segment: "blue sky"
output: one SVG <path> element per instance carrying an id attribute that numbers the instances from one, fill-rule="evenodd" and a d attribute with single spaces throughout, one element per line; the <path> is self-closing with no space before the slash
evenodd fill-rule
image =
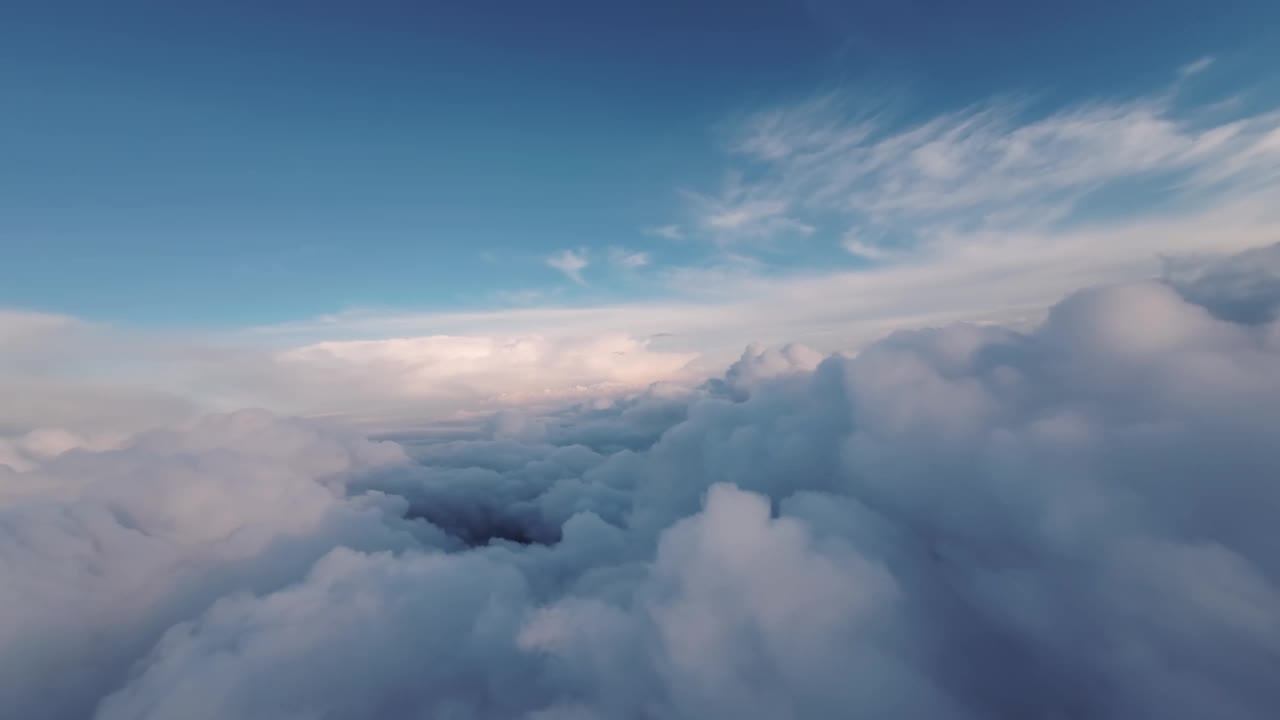
<path id="1" fill-rule="evenodd" d="M 669 297 L 671 270 L 743 264 L 763 275 L 859 262 L 840 250 L 840 237 L 858 220 L 811 211 L 806 237 L 725 246 L 691 220 L 737 171 L 730 150 L 737 126 L 759 111 L 832 93 L 844 95 L 844 111 L 876 109 L 882 133 L 995 98 L 1013 98 L 1028 119 L 1077 103 L 1131 98 L 1166 91 L 1182 67 L 1208 56 L 1213 62 L 1179 102 L 1205 104 L 1235 93 L 1256 104 L 1274 94 L 1275 35 L 1280 9 L 1270 2 L 848 3 L 812 2 L 587 3 L 231 2 L 217 4 L 10 2 L 0 12 L 0 158 L 0 305 L 133 325 L 197 328 L 261 325 L 366 307 L 444 310 L 544 303 L 577 305 Z M 580 284 L 546 263 L 566 250 L 587 261 Z M 899 218 L 875 230 L 883 240 L 901 233 Z"/>

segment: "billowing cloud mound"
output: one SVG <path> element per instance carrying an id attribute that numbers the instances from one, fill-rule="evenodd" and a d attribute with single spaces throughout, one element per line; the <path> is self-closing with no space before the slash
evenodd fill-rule
<path id="1" fill-rule="evenodd" d="M 9 449 L 20 468 L 0 470 L 0 703 L 16 717 L 125 719 L 466 718 L 1269 718 L 1280 712 L 1280 531 L 1280 326 L 1273 309 L 1278 283 L 1238 259 L 1152 282 L 1085 290 L 1059 303 L 1033 332 L 967 325 L 895 334 L 852 357 L 752 348 L 723 378 L 692 390 L 657 387 L 640 397 L 535 417 L 506 413 L 472 434 L 369 441 L 332 426 L 245 412 L 100 447 L 30 440 Z"/>

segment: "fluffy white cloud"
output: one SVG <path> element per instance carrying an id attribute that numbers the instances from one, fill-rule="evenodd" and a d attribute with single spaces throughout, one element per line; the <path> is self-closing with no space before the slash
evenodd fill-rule
<path id="1" fill-rule="evenodd" d="M 31 469 L 48 460 L 75 449 L 105 450 L 114 447 L 123 440 L 123 436 L 112 434 L 93 436 L 87 436 L 59 428 L 42 428 L 11 437 L 0 437 L 0 465 L 7 465 L 11 470 L 23 471 Z"/>
<path id="2" fill-rule="evenodd" d="M 345 500 L 342 485 L 347 474 L 403 459 L 401 449 L 314 424 L 276 419 L 265 413 L 248 411 L 209 418 L 180 429 L 142 434 L 108 450 L 74 449 L 56 454 L 19 473 L 0 465 L 0 683 L 0 705 L 25 718 L 87 717 L 100 696 L 127 679 L 130 663 L 149 648 L 169 625 L 203 611 L 214 598 L 239 590 L 272 590 L 302 576 L 313 561 L 337 543 L 360 548 L 398 547 L 418 543 L 409 531 L 396 527 L 403 501 L 370 495 L 356 501 Z"/>
<path id="3" fill-rule="evenodd" d="M 0 703 L 28 718 L 300 718 L 927 717 L 1270 718 L 1280 705 L 1272 668 L 1280 646 L 1280 565 L 1274 525 L 1280 468 L 1280 326 L 1275 317 L 1275 286 L 1254 255 L 1170 269 L 1169 279 L 1098 287 L 1068 296 L 1034 328 L 962 325 L 895 333 L 854 355 L 825 355 L 802 347 L 752 348 L 722 377 L 691 390 L 659 386 L 629 399 L 592 401 L 551 414 L 503 413 L 484 426 L 370 442 L 327 422 L 278 419 L 257 411 L 217 417 L 95 448 L 68 437 L 27 438 L 21 470 L 0 469 Z"/>

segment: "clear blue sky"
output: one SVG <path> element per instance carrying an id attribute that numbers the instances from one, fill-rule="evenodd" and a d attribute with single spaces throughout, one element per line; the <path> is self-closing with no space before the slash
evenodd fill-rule
<path id="1" fill-rule="evenodd" d="M 0 306 L 61 312 L 102 321 L 194 327 L 263 324 L 364 306 L 442 309 L 490 306 L 506 293 L 547 290 L 557 302 L 651 296 L 659 285 L 629 273 L 603 274 L 610 247 L 649 255 L 648 270 L 700 263 L 723 246 L 657 237 L 652 228 L 685 222 L 689 193 L 714 192 L 725 174 L 724 127 L 762 108 L 833 91 L 873 94 L 905 125 L 1002 94 L 1030 98 L 1026 112 L 1149 93 L 1199 57 L 1214 57 L 1213 74 L 1179 97 L 1214 101 L 1221 87 L 1244 88 L 1249 102 L 1273 96 L 1280 3 L 1223 1 L 1041 2 L 604 2 L 73 2 L 11 0 L 0 6 Z M 575 283 L 545 262 L 568 249 L 591 261 L 586 284 Z M 831 262 L 829 252 L 764 253 L 790 267 Z"/>

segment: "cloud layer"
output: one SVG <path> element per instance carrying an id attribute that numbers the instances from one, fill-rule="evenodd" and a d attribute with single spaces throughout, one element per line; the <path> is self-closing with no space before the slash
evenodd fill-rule
<path id="1" fill-rule="evenodd" d="M 719 239 L 767 236 L 786 229 L 808 231 L 824 217 L 868 237 L 882 237 L 890 247 L 911 248 L 946 242 L 950 236 L 978 231 L 1038 230 L 1108 212 L 1105 197 L 1126 197 L 1127 215 L 1149 211 L 1149 194 L 1201 205 L 1214 203 L 1224 194 L 1253 193 L 1280 180 L 1280 114 L 1231 112 L 1229 105 L 1187 107 L 1179 101 L 1176 85 L 1165 93 L 1123 101 L 1102 101 L 1036 112 L 1027 103 L 993 100 L 905 125 L 888 121 L 883 111 L 865 109 L 866 103 L 837 93 L 751 115 L 732 139 L 732 150 L 740 162 L 729 174 L 725 189 L 715 198 L 698 197 L 694 207 L 700 223 Z"/>
<path id="2" fill-rule="evenodd" d="M 651 236 L 646 245 L 606 236 L 593 246 L 575 245 L 520 261 L 486 255 L 493 270 L 467 302 L 486 297 L 494 305 L 470 309 L 354 308 L 270 326 L 199 332 L 98 325 L 75 317 L 0 308 L 0 446 L 32 430 L 55 427 L 102 443 L 119 434 L 248 406 L 307 416 L 343 416 L 388 428 L 513 407 L 537 407 L 635 392 L 656 381 L 700 381 L 720 371 L 749 343 L 803 343 L 824 353 L 857 351 L 890 331 L 964 321 L 1032 326 L 1052 302 L 1085 285 L 1200 272 L 1206 256 L 1255 249 L 1280 239 L 1280 112 L 1254 91 L 1208 103 L 1205 82 L 1221 68 L 1198 60 L 1153 93 L 1052 106 L 1005 97 L 914 118 L 868 98 L 836 93 L 751 113 L 722 127 L 725 166 L 721 186 L 682 189 L 686 215 L 632 230 Z M 487 285 L 509 276 L 507 262 L 539 263 L 542 287 Z"/>
<path id="3" fill-rule="evenodd" d="M 1270 253 L 1170 269 L 1166 280 L 1109 285 L 1071 294 L 1031 330 L 961 324 L 896 333 L 851 356 L 753 346 L 725 375 L 692 390 L 660 386 L 627 399 L 585 403 L 553 414 L 503 412 L 478 429 L 369 441 L 334 424 L 243 411 L 85 448 L 70 438 L 28 439 L 0 480 L 0 705 L 26 718 L 608 718 L 1065 717 L 1270 718 L 1280 706 L 1273 674 L 1280 651 L 1280 546 L 1273 522 L 1280 505 L 1280 331 Z"/>

